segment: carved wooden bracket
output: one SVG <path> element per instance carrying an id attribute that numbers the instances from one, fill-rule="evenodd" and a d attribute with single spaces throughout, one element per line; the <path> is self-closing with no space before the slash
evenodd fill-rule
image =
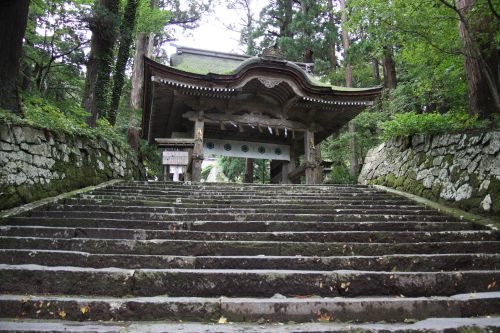
<path id="1" fill-rule="evenodd" d="M 274 79 L 259 77 L 258 80 L 267 88 L 273 88 L 283 82 L 283 80 L 279 79 Z"/>

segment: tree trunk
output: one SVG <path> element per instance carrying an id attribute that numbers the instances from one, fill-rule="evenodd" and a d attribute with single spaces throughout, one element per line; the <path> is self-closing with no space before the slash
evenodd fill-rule
<path id="1" fill-rule="evenodd" d="M 22 114 L 19 97 L 17 83 L 19 71 L 23 40 L 28 18 L 29 0 L 7 0 L 0 4 L 0 104 L 0 108 L 9 110 L 18 115 Z"/>
<path id="2" fill-rule="evenodd" d="M 92 35 L 90 56 L 87 68 L 87 72 L 84 95 L 82 103 L 85 108 L 91 115 L 86 119 L 90 127 L 95 127 L 98 116 L 104 116 L 108 108 L 108 99 L 110 80 L 110 76 L 113 60 L 113 49 L 116 38 L 119 6 L 119 0 L 98 0 L 94 9 L 94 17 L 91 24 Z"/>
<path id="3" fill-rule="evenodd" d="M 487 118 L 496 112 L 500 112 L 500 98 L 498 89 L 499 85 L 499 56 L 494 44 L 494 33 L 497 29 L 498 24 L 494 17 L 477 13 L 473 13 L 471 18 L 469 15 L 476 2 L 475 0 L 457 0 L 457 8 L 461 15 L 459 22 L 459 32 L 463 47 L 464 59 L 464 67 L 467 80 L 469 104 L 469 113 L 473 115 L 477 115 L 482 118 Z M 479 40 L 473 36 L 479 32 L 483 37 Z"/>
<path id="4" fill-rule="evenodd" d="M 393 59 L 392 51 L 392 47 L 389 47 L 385 46 L 384 49 L 383 67 L 384 77 L 384 84 L 387 89 L 391 90 L 396 88 L 397 84 L 396 72 L 395 63 Z"/>
<path id="5" fill-rule="evenodd" d="M 349 121 L 348 128 L 350 137 L 349 141 L 350 155 L 350 167 L 349 172 L 351 176 L 356 176 L 358 172 L 359 167 L 358 158 L 358 149 L 356 139 L 356 127 L 353 121 Z M 340 4 L 340 8 L 342 12 L 341 16 L 342 28 L 342 38 L 344 50 L 344 58 L 347 56 L 348 51 L 350 47 L 350 44 L 348 32 L 345 26 L 347 22 L 347 14 L 345 0 L 339 0 Z M 345 81 L 347 87 L 353 87 L 353 82 L 352 69 L 351 65 L 348 61 L 344 59 L 345 66 Z"/>
<path id="6" fill-rule="evenodd" d="M 143 33 L 138 33 L 136 37 L 135 46 L 136 44 L 135 51 L 134 60 L 132 72 L 132 84 L 130 100 L 130 107 L 138 109 L 142 108 L 143 102 L 143 98 L 142 94 L 143 90 L 143 82 L 144 70 L 143 57 L 149 55 L 148 48 L 150 38 L 149 34 Z"/>
<path id="7" fill-rule="evenodd" d="M 303 61 L 306 63 L 313 63 L 313 52 L 308 42 L 309 41 L 311 40 L 311 32 L 306 23 L 304 26 L 303 32 L 306 39 L 306 45 L 307 45 L 304 50 L 303 57 Z M 310 9 L 308 4 L 306 3 L 308 2 L 303 1 L 302 4 L 302 10 L 304 18 L 308 18 Z"/>
<path id="8" fill-rule="evenodd" d="M 86 64 L 86 78 L 82 98 L 82 106 L 87 112 L 91 113 L 91 104 L 94 97 L 95 84 L 97 76 L 98 69 L 98 65 L 99 61 L 96 55 L 96 50 L 99 48 L 97 35 L 93 33 L 90 42 L 90 50 L 89 57 Z"/>
<path id="9" fill-rule="evenodd" d="M 136 34 L 135 47 L 135 51 L 132 72 L 132 76 L 130 102 L 130 108 L 141 109 L 143 105 L 143 91 L 144 69 L 144 64 L 143 62 L 144 56 L 149 56 L 152 54 L 153 46 L 153 35 L 149 33 L 144 32 L 140 32 Z M 150 8 L 154 8 L 156 5 L 156 0 L 150 0 Z"/>
<path id="10" fill-rule="evenodd" d="M 374 82 L 376 85 L 380 84 L 380 78 L 379 65 L 379 60 L 373 57 L 371 60 L 372 64 L 372 70 Z"/>
<path id="11" fill-rule="evenodd" d="M 246 165 L 245 169 L 244 182 L 247 183 L 253 183 L 254 165 L 254 159 L 252 158 L 246 158 Z"/>
<path id="12" fill-rule="evenodd" d="M 335 71 L 337 70 L 338 62 L 336 54 L 336 42 L 334 34 L 335 21 L 334 12 L 333 0 L 328 0 L 327 4 L 328 18 L 330 26 L 331 32 L 330 30 L 331 38 L 329 45 L 330 50 L 329 51 L 330 69 L 331 71 Z"/>
<path id="13" fill-rule="evenodd" d="M 345 26 L 347 22 L 347 13 L 345 0 L 339 0 L 341 12 L 342 32 L 342 39 L 344 51 L 345 75 L 345 81 L 347 87 L 352 87 L 353 85 L 352 67 L 349 61 L 346 60 L 350 46 L 350 42 L 348 32 Z"/>
<path id="14" fill-rule="evenodd" d="M 132 35 L 135 27 L 137 8 L 137 0 L 128 0 L 124 13 L 120 29 L 120 44 L 118 52 L 117 59 L 113 76 L 113 87 L 110 108 L 108 114 L 108 119 L 111 125 L 114 125 L 116 121 L 116 116 L 124 83 L 125 70 L 130 54 L 130 48 L 132 41 Z"/>
<path id="15" fill-rule="evenodd" d="M 292 0 L 285 0 L 277 2 L 283 11 L 284 14 L 282 22 L 280 26 L 280 36 L 283 37 L 293 37 L 293 31 L 292 31 L 290 26 L 292 21 L 293 11 L 293 4 Z"/>

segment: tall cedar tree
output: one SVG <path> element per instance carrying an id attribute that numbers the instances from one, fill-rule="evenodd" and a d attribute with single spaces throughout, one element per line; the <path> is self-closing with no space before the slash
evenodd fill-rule
<path id="1" fill-rule="evenodd" d="M 90 115 L 87 120 L 90 127 L 95 127 L 98 116 L 105 116 L 108 106 L 108 98 L 110 81 L 110 77 L 113 61 L 113 50 L 116 39 L 119 22 L 119 0 L 96 0 L 93 16 L 90 21 L 90 28 L 92 32 L 90 54 L 87 66 L 87 73 L 82 104 Z"/>
<path id="2" fill-rule="evenodd" d="M 490 11 L 478 8 L 480 6 L 479 1 L 473 0 L 458 0 L 455 5 L 448 4 L 448 6 L 453 6 L 459 17 L 459 32 L 463 46 L 464 60 L 464 64 L 467 80 L 469 103 L 469 112 L 482 118 L 487 118 L 496 113 L 500 113 L 499 70 L 500 63 L 498 49 L 494 46 L 495 31 L 498 33 L 500 19 L 496 15 L 492 6 Z"/>
<path id="3" fill-rule="evenodd" d="M 0 97 L 0 107 L 11 111 L 16 114 L 21 115 L 21 110 L 18 92 L 17 82 L 22 51 L 23 39 L 27 23 L 29 4 L 30 0 L 8 0 L 0 2 Z"/>
<path id="4" fill-rule="evenodd" d="M 341 15 L 342 29 L 342 39 L 344 51 L 344 64 L 345 82 L 347 87 L 353 87 L 353 79 L 352 68 L 348 55 L 350 44 L 349 36 L 346 25 L 347 23 L 347 13 L 346 4 L 345 0 L 339 0 L 340 4 Z M 356 127 L 353 121 L 349 121 L 348 127 L 350 138 L 349 144 L 350 148 L 350 168 L 349 172 L 351 176 L 356 176 L 359 170 L 358 153 L 356 138 Z"/>
<path id="5" fill-rule="evenodd" d="M 107 118 L 111 125 L 115 124 L 117 112 L 124 83 L 124 78 L 126 66 L 129 58 L 131 45 L 136 21 L 137 8 L 138 0 L 128 0 L 123 16 L 120 28 L 120 43 L 115 67 L 113 75 L 113 87 L 110 108 L 107 115 Z"/>

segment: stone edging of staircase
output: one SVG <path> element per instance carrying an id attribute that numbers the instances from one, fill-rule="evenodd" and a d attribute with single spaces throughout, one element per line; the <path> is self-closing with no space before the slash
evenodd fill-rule
<path id="1" fill-rule="evenodd" d="M 401 191 L 388 187 L 380 185 L 369 185 L 374 188 L 390 193 L 402 196 L 424 206 L 432 208 L 437 210 L 448 215 L 455 217 L 461 220 L 468 221 L 477 224 L 482 225 L 494 230 L 500 230 L 500 223 L 491 219 L 455 208 L 447 206 L 441 204 L 416 195 Z"/>
<path id="2" fill-rule="evenodd" d="M 5 210 L 0 212 L 0 219 L 9 217 L 25 213 L 29 211 L 49 204 L 55 203 L 63 199 L 69 198 L 77 195 L 83 193 L 89 192 L 98 189 L 106 187 L 117 184 L 124 181 L 121 179 L 114 179 L 109 181 L 101 183 L 97 185 L 87 187 L 64 193 L 58 195 L 53 197 L 49 197 L 20 206 Z"/>

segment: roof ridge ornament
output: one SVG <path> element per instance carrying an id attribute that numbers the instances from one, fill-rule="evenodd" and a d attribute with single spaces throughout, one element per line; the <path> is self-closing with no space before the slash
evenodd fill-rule
<path id="1" fill-rule="evenodd" d="M 260 57 L 264 58 L 268 58 L 274 60 L 284 60 L 285 58 L 284 54 L 283 54 L 278 45 L 278 43 L 275 43 L 274 45 L 270 47 L 263 50 L 260 56 Z"/>
<path id="2" fill-rule="evenodd" d="M 283 82 L 283 80 L 282 79 L 266 78 L 262 77 L 258 77 L 258 79 L 266 88 L 270 88 L 271 89 Z"/>

